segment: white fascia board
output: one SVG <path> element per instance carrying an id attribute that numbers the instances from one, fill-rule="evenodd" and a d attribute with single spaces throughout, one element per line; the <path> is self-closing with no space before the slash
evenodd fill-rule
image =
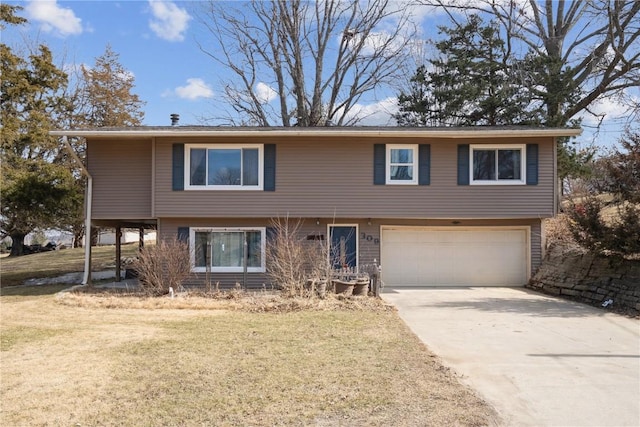
<path id="1" fill-rule="evenodd" d="M 96 137 L 115 137 L 119 138 L 152 137 L 232 137 L 255 136 L 300 137 L 374 137 L 415 138 L 422 137 L 451 139 L 506 138 L 541 137 L 564 137 L 577 136 L 582 133 L 582 129 L 558 128 L 488 129 L 476 128 L 444 130 L 440 129 L 404 129 L 400 128 L 378 129 L 360 129 L 356 128 L 348 129 L 314 129 L 275 129 L 265 128 L 228 130 L 224 129 L 145 129 L 139 129 L 97 130 L 56 130 L 48 132 L 51 136 Z"/>

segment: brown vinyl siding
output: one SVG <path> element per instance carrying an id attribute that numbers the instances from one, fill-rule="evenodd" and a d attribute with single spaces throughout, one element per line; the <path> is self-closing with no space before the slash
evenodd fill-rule
<path id="1" fill-rule="evenodd" d="M 530 257 L 531 273 L 535 272 L 541 263 L 541 221 L 537 219 L 483 220 L 454 220 L 458 223 L 453 225 L 451 220 L 422 220 L 363 218 L 315 218 L 305 220 L 300 230 L 301 238 L 313 234 L 321 234 L 327 238 L 327 224 L 358 224 L 358 238 L 359 266 L 362 268 L 375 262 L 380 264 L 380 232 L 381 226 L 415 226 L 432 227 L 451 226 L 453 230 L 457 227 L 516 226 L 530 226 Z M 159 239 L 176 237 L 179 227 L 268 227 L 270 223 L 270 218 L 254 218 L 250 219 L 236 218 L 161 218 L 159 222 Z M 243 273 L 211 273 L 211 282 L 214 287 L 216 283 L 223 287 L 230 287 L 243 281 Z M 246 287 L 251 288 L 270 287 L 268 278 L 262 273 L 248 273 Z M 206 286 L 205 279 L 205 273 L 195 273 L 185 284 L 192 286 Z M 291 219 L 292 223 L 296 221 L 295 217 Z M 320 222 L 319 226 L 316 221 Z"/>
<path id="2" fill-rule="evenodd" d="M 92 142 L 88 140 L 87 149 L 87 157 L 88 169 L 93 178 L 93 194 L 92 219 L 117 219 L 121 220 L 132 219 L 143 219 L 151 217 L 152 177 L 152 145 L 150 140 L 113 140 Z"/>
<path id="3" fill-rule="evenodd" d="M 284 215 L 312 218 L 318 217 L 437 218 L 516 218 L 549 217 L 554 213 L 553 187 L 553 138 L 485 139 L 459 140 L 418 138 L 414 139 L 354 138 L 343 140 L 336 138 L 320 138 L 288 139 L 263 136 L 262 138 L 224 139 L 207 138 L 206 140 L 157 138 L 156 146 L 155 215 L 159 217 L 268 217 Z M 214 143 L 276 143 L 276 191 L 171 191 L 172 146 L 174 142 L 194 143 L 201 142 Z M 457 185 L 457 144 L 483 144 L 539 144 L 539 185 L 493 186 Z M 429 186 L 373 185 L 373 143 L 431 144 L 431 181 Z"/>

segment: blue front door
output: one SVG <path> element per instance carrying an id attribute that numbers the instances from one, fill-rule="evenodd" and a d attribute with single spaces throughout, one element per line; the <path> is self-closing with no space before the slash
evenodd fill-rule
<path id="1" fill-rule="evenodd" d="M 344 268 L 355 268 L 357 265 L 357 226 L 348 226 L 330 225 L 329 231 L 331 244 L 330 256 L 333 267 L 337 269 Z"/>

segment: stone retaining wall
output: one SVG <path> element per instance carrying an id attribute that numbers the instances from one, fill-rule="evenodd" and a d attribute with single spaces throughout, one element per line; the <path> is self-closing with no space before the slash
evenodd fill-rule
<path id="1" fill-rule="evenodd" d="M 598 255 L 578 249 L 557 245 L 551 247 L 547 252 L 540 267 L 529 283 L 527 287 L 551 294 L 565 296 L 595 305 L 601 306 L 610 299 L 614 302 L 605 305 L 616 310 L 632 310 L 636 312 L 640 311 L 640 260 L 628 260 L 618 256 L 606 256 Z"/>

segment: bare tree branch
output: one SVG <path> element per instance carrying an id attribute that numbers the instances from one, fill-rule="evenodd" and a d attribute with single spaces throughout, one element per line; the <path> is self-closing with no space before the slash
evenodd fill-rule
<path id="1" fill-rule="evenodd" d="M 543 2 L 530 0 L 521 7 L 516 7 L 517 1 L 506 2 L 491 0 L 474 1 L 454 0 L 417 0 L 422 4 L 442 9 L 451 15 L 458 13 L 478 13 L 490 15 L 500 23 L 510 46 L 517 41 L 528 47 L 530 53 L 544 59 L 545 67 L 537 71 L 543 79 L 543 83 L 530 90 L 541 97 L 547 111 L 547 123 L 551 125 L 563 125 L 582 112 L 587 112 L 594 102 L 615 95 L 620 91 L 637 88 L 640 80 L 640 2 L 628 0 L 558 1 L 547 0 Z M 564 87 L 569 98 L 560 100 L 556 95 L 558 87 Z"/>
<path id="2" fill-rule="evenodd" d="M 376 0 L 345 2 L 340 0 L 321 0 L 314 2 L 299 0 L 276 0 L 268 1 L 252 0 L 234 8 L 216 1 L 208 1 L 200 12 L 200 20 L 212 40 L 200 42 L 200 49 L 218 64 L 230 71 L 225 87 L 226 100 L 236 112 L 249 119 L 250 123 L 261 126 L 278 125 L 319 126 L 351 124 L 360 120 L 351 111 L 362 97 L 393 81 L 405 56 L 405 41 L 415 33 L 410 26 L 409 15 L 399 4 L 390 0 Z M 278 95 L 266 98 L 261 96 L 259 84 L 266 85 Z"/>

